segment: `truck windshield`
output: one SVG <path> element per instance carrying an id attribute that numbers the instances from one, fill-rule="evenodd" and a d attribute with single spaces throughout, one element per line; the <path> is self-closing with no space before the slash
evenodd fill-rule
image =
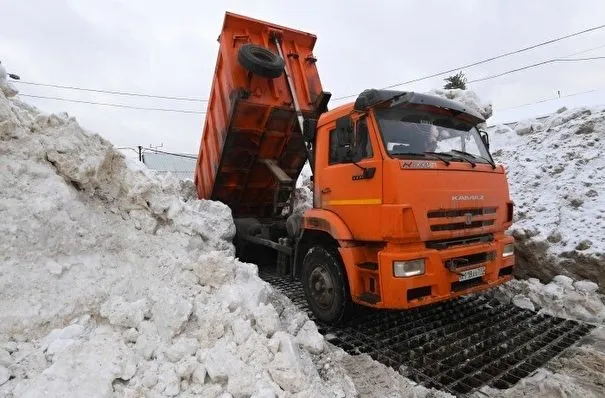
<path id="1" fill-rule="evenodd" d="M 424 155 L 430 157 L 430 153 L 447 155 L 450 161 L 468 161 L 469 158 L 478 163 L 491 163 L 489 154 L 477 130 L 474 125 L 448 110 L 428 106 L 412 107 L 400 106 L 386 109 L 377 109 L 375 113 L 385 146 L 391 156 L 402 157 L 415 157 Z"/>

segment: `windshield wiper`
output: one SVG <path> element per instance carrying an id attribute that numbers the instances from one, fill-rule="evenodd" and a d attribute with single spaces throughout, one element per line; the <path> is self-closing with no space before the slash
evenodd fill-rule
<path id="1" fill-rule="evenodd" d="M 466 152 L 457 150 L 451 150 L 451 152 L 453 152 L 469 156 L 475 159 L 481 159 L 487 161 L 492 167 L 492 169 L 495 169 L 496 167 L 495 163 L 484 157 L 479 155 L 480 156 L 476 155 Z"/>
<path id="2" fill-rule="evenodd" d="M 449 151 L 452 152 L 462 155 L 464 155 L 456 158 L 461 159 L 471 164 L 474 169 L 476 167 L 476 163 L 469 159 L 468 157 L 470 157 L 474 159 L 476 158 L 475 156 L 467 152 L 466 152 L 453 149 Z"/>
<path id="3" fill-rule="evenodd" d="M 442 158 L 442 156 L 446 156 L 450 158 L 453 157 L 451 154 L 440 152 L 436 152 L 426 151 L 425 154 L 429 154 L 434 156 L 438 158 L 443 161 L 449 166 L 450 163 L 451 162 L 446 159 Z"/>
<path id="4" fill-rule="evenodd" d="M 392 157 L 393 156 L 419 156 L 426 157 L 428 156 L 433 158 L 439 160 L 443 161 L 447 166 L 451 165 L 449 161 L 438 154 L 434 152 L 422 152 L 424 153 L 416 152 L 391 152 Z"/>

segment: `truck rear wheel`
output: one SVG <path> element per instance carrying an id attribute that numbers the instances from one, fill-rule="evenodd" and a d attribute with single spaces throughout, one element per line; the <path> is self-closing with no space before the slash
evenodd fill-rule
<path id="1" fill-rule="evenodd" d="M 243 67 L 253 73 L 268 78 L 276 78 L 282 75 L 285 65 L 285 61 L 278 55 L 266 48 L 252 44 L 243 44 L 239 50 L 238 55 L 238 60 Z"/>
<path id="2" fill-rule="evenodd" d="M 328 323 L 337 323 L 345 320 L 351 312 L 352 307 L 347 280 L 342 261 L 338 252 L 334 249 L 321 246 L 315 246 L 308 251 L 304 259 L 302 267 L 302 279 L 304 292 L 308 302 L 314 314 L 318 320 Z"/>

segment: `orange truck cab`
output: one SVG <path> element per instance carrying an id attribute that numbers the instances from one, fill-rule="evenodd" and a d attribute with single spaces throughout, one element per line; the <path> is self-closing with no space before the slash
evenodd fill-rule
<path id="1" fill-rule="evenodd" d="M 513 208 L 504 167 L 495 164 L 489 152 L 488 135 L 477 127 L 485 122 L 481 115 L 457 102 L 420 93 L 370 89 L 361 93 L 354 102 L 327 111 L 330 94 L 323 91 L 312 52 L 316 36 L 227 12 L 220 38 L 219 53 L 195 175 L 198 197 L 223 201 L 231 207 L 237 228 L 235 243 L 238 256 L 245 260 L 254 261 L 285 276 L 300 279 L 311 309 L 319 320 L 333 324 L 347 318 L 356 304 L 378 308 L 408 309 L 491 288 L 513 278 L 514 239 L 504 233 L 512 222 Z M 293 213 L 293 192 L 302 168 L 308 160 L 313 172 L 313 207 L 302 214 Z"/>

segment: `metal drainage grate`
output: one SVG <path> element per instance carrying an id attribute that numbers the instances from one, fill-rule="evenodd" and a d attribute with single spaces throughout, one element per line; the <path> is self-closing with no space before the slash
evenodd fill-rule
<path id="1" fill-rule="evenodd" d="M 354 318 L 339 326 L 325 325 L 315 319 L 308 307 L 300 282 L 272 275 L 260 276 L 287 296 L 316 322 L 320 331 L 329 341 L 352 355 L 367 354 L 376 360 L 399 371 L 404 375 L 428 387 L 433 387 L 459 396 L 471 393 L 486 385 L 500 389 L 509 388 L 586 335 L 594 326 L 541 314 L 502 303 L 481 295 L 466 296 L 455 300 L 406 311 L 393 311 L 363 310 Z"/>

